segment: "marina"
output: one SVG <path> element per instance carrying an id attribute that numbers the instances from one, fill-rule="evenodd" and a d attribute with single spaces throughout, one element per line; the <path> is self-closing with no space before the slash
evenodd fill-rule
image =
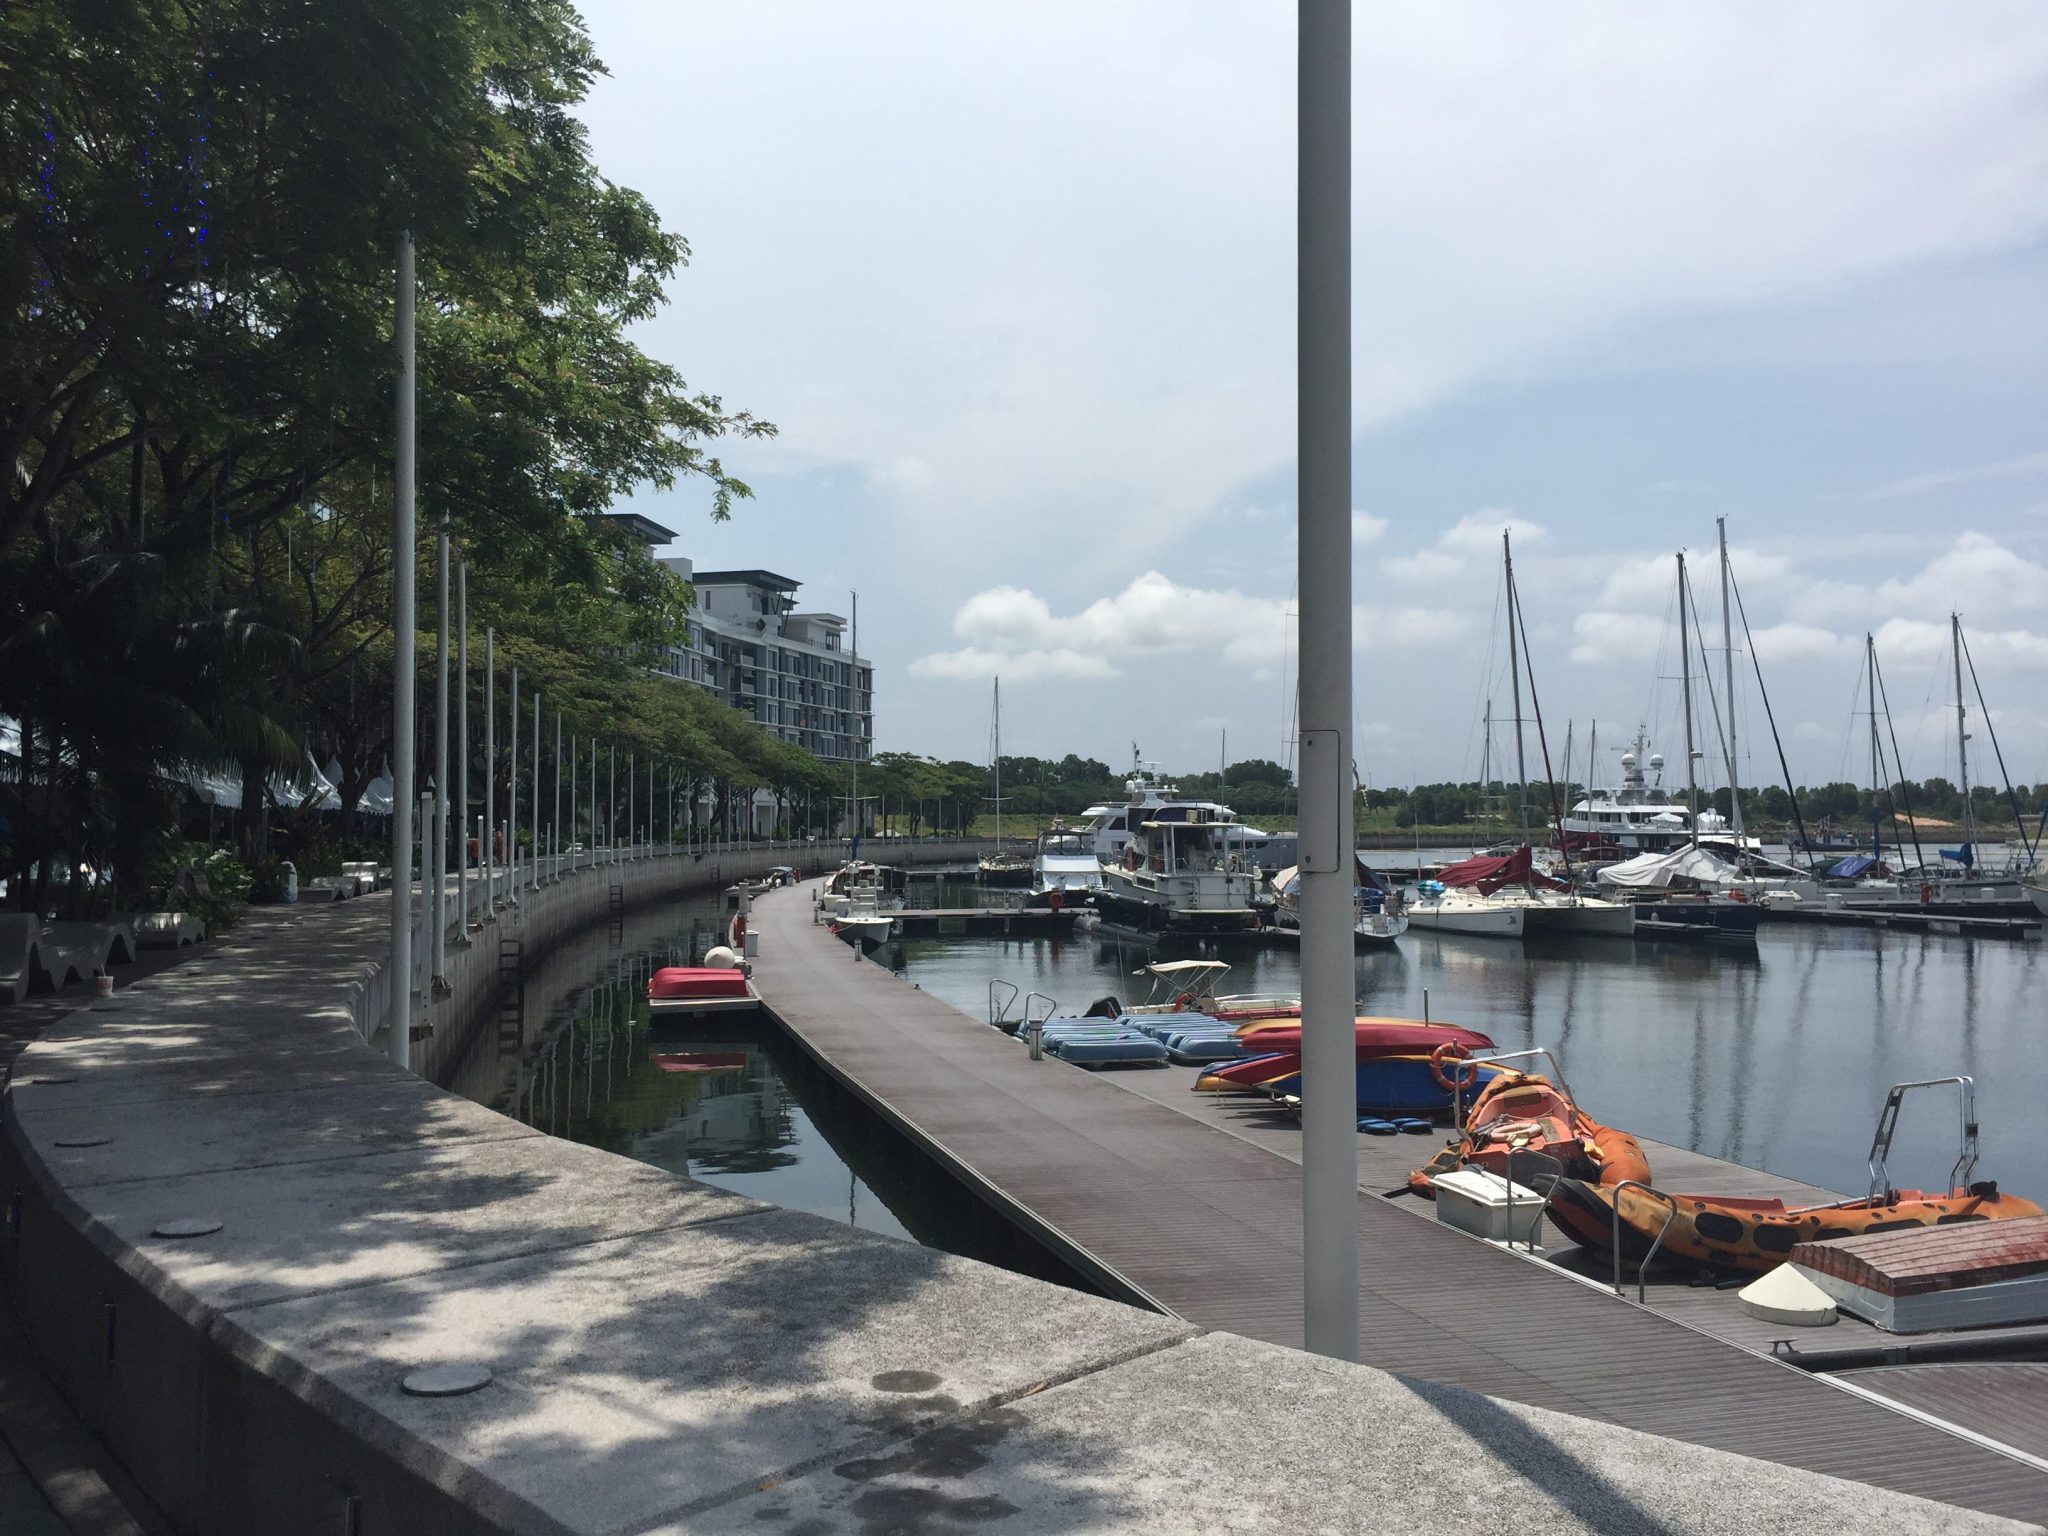
<path id="1" fill-rule="evenodd" d="M 768 893 L 753 911 L 764 957 L 756 978 L 768 1010 L 822 1067 L 991 1202 L 1111 1292 L 1204 1324 L 1278 1342 L 1299 1343 L 1301 1323 L 1299 1172 L 1286 1123 L 1246 1124 L 1230 1102 L 1188 1093 L 1186 1074 L 1160 1070 L 1091 1073 L 1030 1057 L 1017 1042 L 882 967 L 848 968 L 843 949 L 810 924 L 804 891 Z M 1369 1361 L 1396 1370 L 1985 1509 L 2024 1514 L 2048 1506 L 2048 1478 L 2033 1461 L 2048 1445 L 2013 1456 L 1816 1377 L 1749 1344 L 1703 1332 L 1697 1320 L 1617 1299 L 1597 1283 L 1452 1231 L 1381 1195 L 1420 1160 L 1423 1139 L 1360 1137 L 1358 1222 L 1367 1263 L 1360 1280 Z M 1646 1141 L 1668 1169 L 1790 1199 L 1812 1198 L 1821 1188 Z"/>

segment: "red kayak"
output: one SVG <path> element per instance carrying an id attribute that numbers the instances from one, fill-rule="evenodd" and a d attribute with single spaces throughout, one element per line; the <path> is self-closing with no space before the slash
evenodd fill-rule
<path id="1" fill-rule="evenodd" d="M 1215 1066 L 1203 1072 L 1194 1085 L 1194 1092 L 1254 1092 L 1266 1083 L 1301 1072 L 1301 1059 L 1298 1053 L 1285 1052 L 1259 1056 Z"/>
<path id="2" fill-rule="evenodd" d="M 1355 1030 L 1359 1060 L 1389 1055 L 1427 1054 L 1446 1044 L 1466 1053 L 1493 1050 L 1494 1041 L 1480 1032 L 1452 1024 L 1370 1016 L 1357 1018 Z M 1300 1052 L 1302 1032 L 1299 1022 L 1254 1023 L 1235 1032 L 1248 1052 Z"/>

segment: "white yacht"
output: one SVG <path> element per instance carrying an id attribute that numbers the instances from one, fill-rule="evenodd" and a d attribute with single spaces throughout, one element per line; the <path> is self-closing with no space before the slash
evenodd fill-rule
<path id="1" fill-rule="evenodd" d="M 1262 829 L 1238 822 L 1228 806 L 1180 795 L 1178 787 L 1160 776 L 1157 764 L 1140 761 L 1134 756 L 1132 772 L 1125 782 L 1126 799 L 1121 803 L 1091 805 L 1083 814 L 1088 818 L 1084 833 L 1099 864 L 1105 867 L 1123 863 L 1128 845 L 1135 839 L 1144 820 L 1170 821 L 1185 818 L 1190 812 L 1205 812 L 1232 821 L 1232 852 L 1249 865 L 1264 867 L 1271 836 Z"/>
<path id="2" fill-rule="evenodd" d="M 1093 837 L 1084 829 L 1070 828 L 1057 819 L 1039 836 L 1030 870 L 1030 899 L 1033 905 L 1043 904 L 1056 893 L 1064 904 L 1077 903 L 1092 897 L 1103 886 L 1102 867 L 1095 853 Z"/>
<path id="3" fill-rule="evenodd" d="M 1206 803 L 1180 802 L 1145 811 L 1133 806 L 1125 819 L 1135 821 L 1118 862 L 1101 864 L 1103 886 L 1095 902 L 1109 919 L 1149 932 L 1189 935 L 1251 933 L 1260 925 L 1254 901 L 1258 883 L 1256 868 L 1243 856 L 1234 815 L 1226 808 Z"/>
<path id="4" fill-rule="evenodd" d="M 1662 784 L 1663 755 L 1650 753 L 1646 764 L 1654 779 L 1645 777 L 1644 739 L 1639 733 L 1633 746 L 1621 754 L 1622 782 L 1618 788 L 1594 787 L 1566 813 L 1561 826 L 1573 850 L 1615 849 L 1628 853 L 1669 851 L 1692 842 L 1693 825 L 1682 801 L 1673 798 Z"/>

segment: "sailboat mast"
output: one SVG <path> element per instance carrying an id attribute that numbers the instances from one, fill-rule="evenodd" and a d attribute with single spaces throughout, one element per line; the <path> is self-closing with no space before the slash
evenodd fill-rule
<path id="1" fill-rule="evenodd" d="M 1684 552 L 1677 553 L 1678 607 L 1686 761 L 1687 809 L 1690 839 L 1693 846 L 1698 847 L 1698 823 L 1692 690 L 1689 655 L 1687 585 Z"/>
<path id="2" fill-rule="evenodd" d="M 1735 691 L 1735 670 L 1733 664 L 1732 623 L 1730 595 L 1730 572 L 1725 523 L 1726 518 L 1717 518 L 1721 590 L 1725 691 L 1727 703 L 1726 739 L 1727 782 L 1730 790 L 1732 828 L 1737 852 L 1744 848 L 1744 820 L 1739 788 Z"/>
<path id="3" fill-rule="evenodd" d="M 1972 798 L 1967 759 L 1968 734 L 1962 680 L 1962 646 L 1959 614 L 1952 613 L 1952 648 L 1955 678 L 1959 772 L 1964 824 L 1963 845 L 1967 857 L 1966 869 L 1975 862 L 1974 852 L 1976 839 Z"/>
<path id="4" fill-rule="evenodd" d="M 1480 784 L 1480 797 L 1482 809 L 1490 796 L 1491 768 L 1491 740 L 1492 728 L 1491 701 L 1489 696 L 1485 704 L 1482 755 L 1482 768 Z"/>
<path id="5" fill-rule="evenodd" d="M 1876 670 L 1873 635 L 1866 632 L 1866 669 L 1868 685 L 1868 702 L 1871 736 L 1872 768 L 1872 809 L 1873 857 L 1882 862 L 1879 803 L 1881 794 L 1882 763 L 1876 699 Z"/>
<path id="6" fill-rule="evenodd" d="M 995 835 L 999 853 L 1002 843 L 1002 802 L 1000 719 L 1000 676 L 994 679 L 992 729 L 996 827 Z"/>
<path id="7" fill-rule="evenodd" d="M 1510 533 L 1503 530 L 1504 570 L 1511 676 L 1517 773 L 1519 785 L 1518 815 L 1521 839 L 1525 844 L 1529 839 L 1526 768 L 1522 725 L 1519 656 L 1517 638 L 1517 602 L 1513 578 Z"/>

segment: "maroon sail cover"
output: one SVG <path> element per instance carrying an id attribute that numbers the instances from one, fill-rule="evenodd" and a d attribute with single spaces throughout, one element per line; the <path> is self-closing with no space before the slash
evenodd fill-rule
<path id="1" fill-rule="evenodd" d="M 1530 846 L 1524 845 L 1505 856 L 1472 858 L 1445 868 L 1437 878 L 1447 887 L 1476 887 L 1483 895 L 1489 895 L 1509 885 L 1531 884 L 1550 889 L 1567 889 L 1566 884 L 1534 871 Z"/>

